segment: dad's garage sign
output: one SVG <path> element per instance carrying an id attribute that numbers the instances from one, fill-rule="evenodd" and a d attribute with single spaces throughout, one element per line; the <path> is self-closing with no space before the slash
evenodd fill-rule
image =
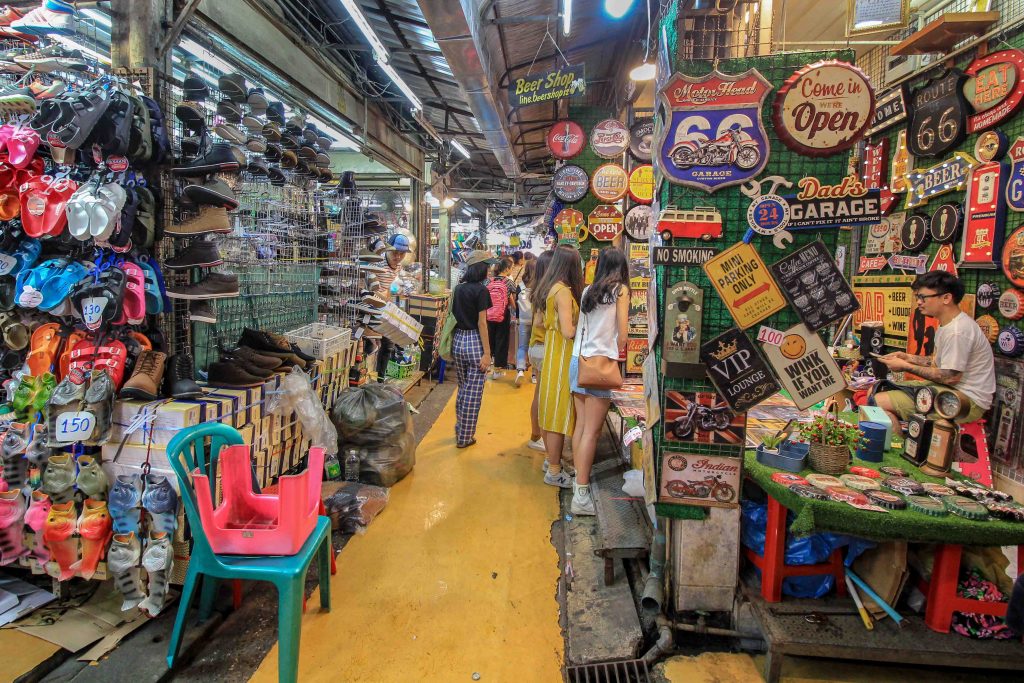
<path id="1" fill-rule="evenodd" d="M 798 183 L 798 193 L 794 196 L 783 196 L 789 206 L 789 220 L 787 225 L 789 229 L 831 226 L 849 226 L 879 222 L 882 218 L 881 193 L 880 189 L 868 189 L 860 179 L 853 175 L 849 175 L 836 185 L 828 185 L 813 177 L 802 178 Z"/>
<path id="2" fill-rule="evenodd" d="M 553 100 L 584 95 L 586 91 L 585 69 L 583 64 L 562 66 L 550 71 L 536 75 L 529 75 L 514 79 L 509 85 L 509 100 L 512 107 L 521 107 Z"/>
<path id="3" fill-rule="evenodd" d="M 761 118 L 762 105 L 773 85 L 756 70 L 752 69 L 737 75 L 724 74 L 716 70 L 700 78 L 675 73 L 658 93 L 668 115 L 665 125 L 659 127 L 662 137 L 656 145 L 660 168 L 670 182 L 713 192 L 721 188 L 741 183 L 758 175 L 767 164 L 769 153 L 769 143 Z"/>
<path id="4" fill-rule="evenodd" d="M 763 350 L 776 374 L 798 408 L 804 410 L 833 395 L 846 387 L 844 376 L 819 336 L 802 323 L 784 331 L 782 345 L 763 344 Z"/>
<path id="5" fill-rule="evenodd" d="M 1012 116 L 1024 99 L 1024 52 L 1012 49 L 999 51 L 973 61 L 965 73 L 969 77 L 963 86 L 963 91 L 974 112 L 967 120 L 968 132 L 974 132 L 995 126 Z"/>
<path id="6" fill-rule="evenodd" d="M 786 301 L 757 251 L 750 244 L 739 242 L 705 263 L 703 269 L 739 327 L 746 329 L 785 307 Z"/>
<path id="7" fill-rule="evenodd" d="M 617 207 L 607 204 L 597 206 L 588 216 L 588 229 L 593 238 L 600 241 L 611 241 L 623 231 L 623 215 Z"/>
<path id="8" fill-rule="evenodd" d="M 786 81 L 775 96 L 773 111 L 773 120 L 783 142 L 794 151 L 807 156 L 819 157 L 830 156 L 850 148 L 862 138 L 872 123 L 875 103 L 874 91 L 866 75 L 852 64 L 837 60 L 826 60 L 801 67 Z"/>

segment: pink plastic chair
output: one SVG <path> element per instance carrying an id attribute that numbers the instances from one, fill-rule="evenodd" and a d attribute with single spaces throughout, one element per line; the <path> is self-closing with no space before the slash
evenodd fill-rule
<path id="1" fill-rule="evenodd" d="M 220 450 L 220 463 L 222 499 L 220 505 L 214 508 L 208 478 L 197 469 L 193 471 L 194 487 L 202 525 L 214 553 L 248 555 L 295 555 L 316 526 L 321 502 L 320 498 L 324 459 L 323 448 L 310 448 L 307 470 L 297 475 L 286 475 L 279 478 L 278 494 L 257 494 L 253 489 L 250 462 L 250 445 L 231 445 Z"/>

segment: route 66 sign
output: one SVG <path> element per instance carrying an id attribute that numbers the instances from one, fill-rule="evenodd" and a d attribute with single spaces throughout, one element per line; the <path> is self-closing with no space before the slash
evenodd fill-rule
<path id="1" fill-rule="evenodd" d="M 962 92 L 962 84 L 967 78 L 963 72 L 957 69 L 949 69 L 942 75 L 930 81 L 912 94 L 912 112 L 908 136 L 909 150 L 916 156 L 939 156 L 958 146 L 966 136 L 966 125 L 967 103 Z"/>
<path id="2" fill-rule="evenodd" d="M 659 168 L 670 182 L 713 192 L 721 188 L 741 183 L 758 175 L 767 164 L 769 153 L 769 143 L 761 118 L 762 104 L 773 86 L 755 68 L 738 75 L 727 75 L 716 70 L 702 77 L 692 77 L 675 73 L 658 93 L 668 115 L 665 124 L 659 127 L 660 138 L 656 145 Z"/>
<path id="3" fill-rule="evenodd" d="M 1018 137 L 1010 148 L 1009 153 L 1011 165 L 1006 191 L 1006 198 L 1007 206 L 1012 210 L 1020 212 L 1024 211 L 1024 137 Z"/>

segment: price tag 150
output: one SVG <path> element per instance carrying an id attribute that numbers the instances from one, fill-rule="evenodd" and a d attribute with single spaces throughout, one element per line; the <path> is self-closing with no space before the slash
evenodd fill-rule
<path id="1" fill-rule="evenodd" d="M 93 433 L 96 423 L 95 417 L 91 412 L 85 411 L 69 412 L 60 414 L 56 421 L 57 428 L 55 438 L 58 443 L 71 443 L 88 440 Z"/>
<path id="2" fill-rule="evenodd" d="M 763 343 L 781 347 L 784 337 L 784 332 L 765 326 L 761 326 L 758 331 L 757 340 Z"/>

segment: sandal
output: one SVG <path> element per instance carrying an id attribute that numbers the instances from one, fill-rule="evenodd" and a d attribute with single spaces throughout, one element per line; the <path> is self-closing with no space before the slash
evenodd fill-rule
<path id="1" fill-rule="evenodd" d="M 145 277 L 142 269 L 136 263 L 126 262 L 123 267 L 126 279 L 124 294 L 119 318 L 114 320 L 113 324 L 117 325 L 130 324 L 135 325 L 143 322 L 146 314 L 145 287 Z"/>
<path id="2" fill-rule="evenodd" d="M 20 242 L 16 249 L 10 254 L 0 253 L 0 275 L 7 275 L 16 276 L 26 269 L 31 267 L 38 259 L 42 247 L 40 241 L 30 238 L 26 238 Z"/>
<path id="3" fill-rule="evenodd" d="M 49 312 L 55 309 L 66 300 L 75 286 L 88 275 L 88 267 L 78 261 L 71 261 L 51 277 L 46 280 L 42 286 L 42 300 L 37 307 L 41 310 Z"/>
<path id="4" fill-rule="evenodd" d="M 141 99 L 149 113 L 152 142 L 152 150 L 150 156 L 146 161 L 159 164 L 171 158 L 172 154 L 170 140 L 167 130 L 166 120 L 160 106 L 151 98 L 142 95 Z"/>
<path id="5" fill-rule="evenodd" d="M 129 136 L 128 155 L 132 162 L 144 162 L 150 160 L 153 149 L 153 144 L 149 111 L 146 105 L 138 96 L 130 95 L 130 99 L 134 102 L 133 114 Z"/>
<path id="6" fill-rule="evenodd" d="M 8 347 L 13 350 L 19 351 L 24 349 L 28 346 L 30 339 L 28 328 L 11 312 L 0 313 L 0 335 Z"/>
<path id="7" fill-rule="evenodd" d="M 19 306 L 26 308 L 35 308 L 42 302 L 42 288 L 46 281 L 60 271 L 63 267 L 67 265 L 67 261 L 62 259 L 49 259 L 32 268 L 21 270 L 16 279 L 16 300 Z"/>
<path id="8" fill-rule="evenodd" d="M 7 143 L 8 163 L 16 169 L 25 169 L 35 156 L 41 141 L 38 132 L 28 127 L 21 127 L 13 132 Z M 0 98 L 1 104 L 3 98 Z"/>
<path id="9" fill-rule="evenodd" d="M 99 121 L 110 106 L 111 100 L 109 91 L 101 88 L 83 91 L 67 99 L 60 101 L 59 105 L 61 112 L 58 124 L 51 127 L 58 141 L 66 147 L 76 149 L 82 146 L 93 131 Z"/>
<path id="10" fill-rule="evenodd" d="M 103 116 L 97 121 L 91 138 L 94 143 L 99 145 L 106 156 L 116 155 L 123 156 L 128 153 L 135 108 L 135 103 L 131 97 L 119 91 L 114 91 L 110 97 L 110 103 Z"/>

